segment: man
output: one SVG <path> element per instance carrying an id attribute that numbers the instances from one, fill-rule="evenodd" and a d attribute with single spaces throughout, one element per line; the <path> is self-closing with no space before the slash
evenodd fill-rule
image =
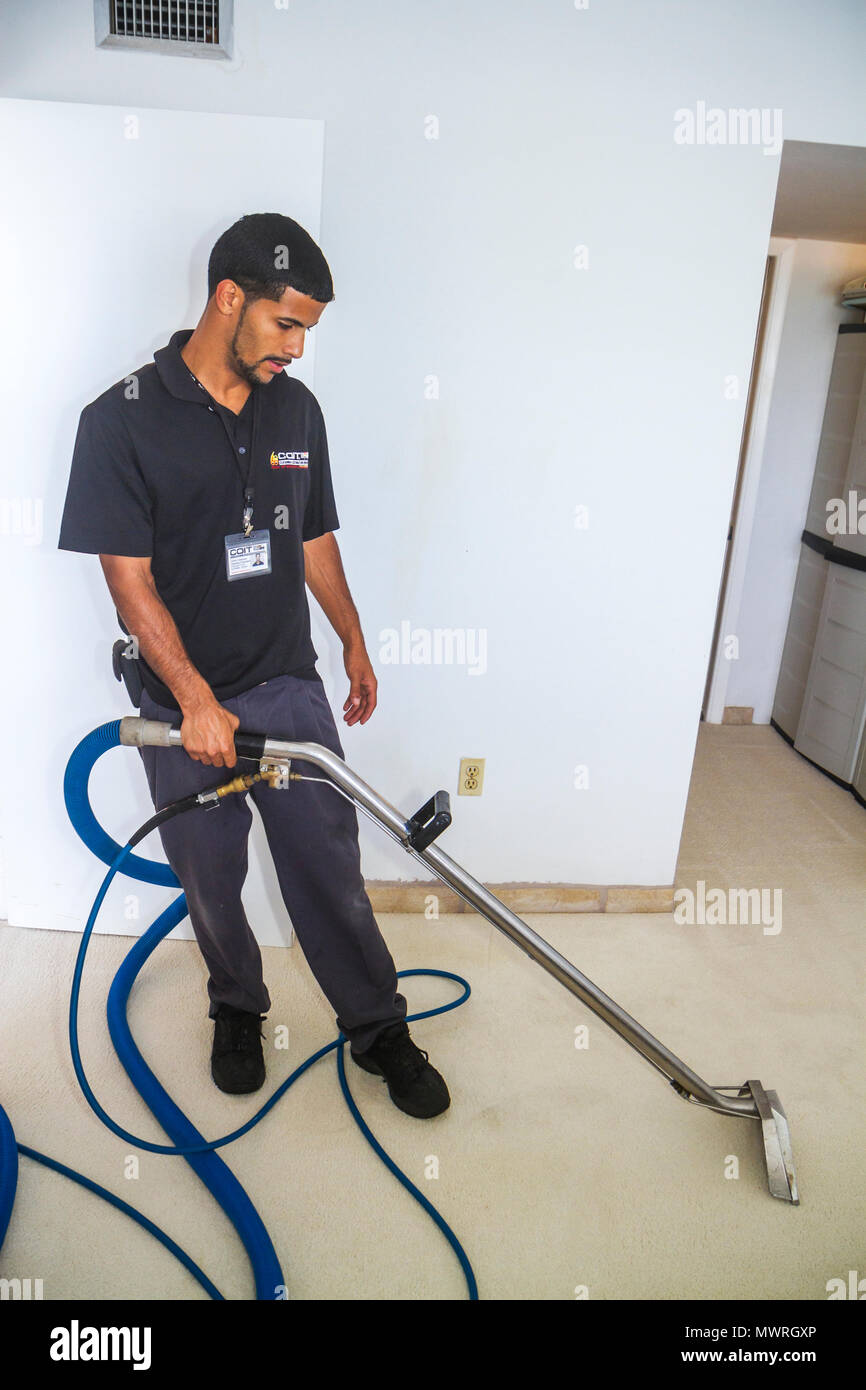
<path id="1" fill-rule="evenodd" d="M 177 332 L 150 362 L 109 388 L 81 413 L 58 547 L 98 555 L 123 629 L 137 639 L 143 685 L 141 716 L 181 724 L 182 749 L 140 749 L 155 808 L 218 782 L 214 769 L 235 766 L 235 729 L 319 743 L 344 756 L 315 660 L 305 582 L 341 639 L 350 692 L 343 706 L 345 724 L 366 723 L 376 707 L 377 685 L 333 533 L 338 527 L 324 421 L 317 400 L 301 382 L 284 374 L 334 295 L 329 267 L 319 247 L 298 223 L 279 214 L 245 215 L 218 239 L 208 261 L 208 302 L 196 329 Z M 211 808 L 174 818 L 159 830 L 167 857 L 184 889 L 194 930 L 209 972 L 209 1014 L 215 1024 L 211 1069 L 217 1087 L 232 1094 L 256 1091 L 265 1079 L 260 1022 L 270 1007 L 260 951 L 241 904 L 253 797 L 262 818 L 282 893 L 302 949 L 359 1066 L 385 1078 L 396 1106 L 418 1118 L 440 1114 L 451 1103 L 445 1082 L 410 1038 L 394 965 L 363 886 L 356 809 L 331 783 L 305 780 L 280 789 L 263 781 Z"/>

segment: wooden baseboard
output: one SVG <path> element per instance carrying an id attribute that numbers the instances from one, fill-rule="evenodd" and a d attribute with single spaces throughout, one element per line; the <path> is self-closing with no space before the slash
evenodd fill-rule
<path id="1" fill-rule="evenodd" d="M 749 725 L 753 724 L 754 707 L 747 707 L 725 706 L 723 711 L 722 724 L 741 725 Z"/>
<path id="2" fill-rule="evenodd" d="M 603 913 L 674 912 L 674 886 L 587 886 L 570 884 L 526 883 L 485 884 L 485 887 L 515 913 Z M 472 907 L 438 879 L 420 882 L 366 881 L 366 890 L 375 911 L 385 913 L 424 913 L 434 906 L 438 915 L 475 911 Z"/>

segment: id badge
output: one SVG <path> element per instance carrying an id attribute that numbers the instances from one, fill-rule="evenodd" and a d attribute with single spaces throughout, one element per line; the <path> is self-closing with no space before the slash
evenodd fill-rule
<path id="1" fill-rule="evenodd" d="M 246 577 L 253 577 L 271 573 L 270 533 L 268 529 L 252 531 L 249 536 L 239 533 L 227 535 L 224 539 L 226 558 L 227 580 L 232 581 Z"/>

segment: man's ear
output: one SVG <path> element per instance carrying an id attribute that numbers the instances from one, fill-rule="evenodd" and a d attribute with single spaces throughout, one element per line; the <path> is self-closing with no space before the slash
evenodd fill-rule
<path id="1" fill-rule="evenodd" d="M 212 308 L 225 317 L 229 317 L 237 311 L 243 312 L 245 297 L 240 287 L 233 281 L 229 279 L 223 279 L 216 287 L 213 294 L 208 301 L 206 309 Z"/>

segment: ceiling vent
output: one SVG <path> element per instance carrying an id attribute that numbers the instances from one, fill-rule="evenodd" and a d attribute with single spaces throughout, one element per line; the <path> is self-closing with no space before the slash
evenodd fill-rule
<path id="1" fill-rule="evenodd" d="M 231 58 L 232 0 L 95 0 L 95 33 L 97 46 L 102 48 L 133 49 L 158 54 L 221 59 Z"/>

